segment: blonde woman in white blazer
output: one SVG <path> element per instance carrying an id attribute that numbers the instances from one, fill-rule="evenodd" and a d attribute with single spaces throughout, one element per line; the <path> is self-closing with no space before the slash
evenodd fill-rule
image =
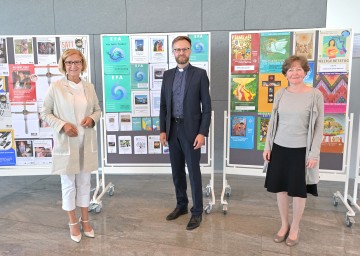
<path id="1" fill-rule="evenodd" d="M 89 223 L 88 212 L 88 208 L 90 201 L 90 186 L 91 172 L 98 169 L 97 135 L 95 127 L 96 122 L 100 119 L 101 111 L 96 93 L 93 85 L 81 79 L 80 75 L 86 70 L 87 66 L 86 60 L 80 51 L 73 49 L 69 49 L 64 52 L 59 60 L 59 70 L 66 75 L 64 78 L 51 84 L 44 101 L 43 107 L 41 111 L 41 118 L 45 121 L 53 128 L 54 138 L 52 173 L 61 175 L 62 193 L 62 207 L 67 213 L 69 218 L 70 236 L 73 241 L 80 242 L 82 237 L 81 228 L 87 237 L 94 237 L 94 231 Z M 76 214 L 76 206 L 80 207 L 81 216 L 78 221 Z"/>

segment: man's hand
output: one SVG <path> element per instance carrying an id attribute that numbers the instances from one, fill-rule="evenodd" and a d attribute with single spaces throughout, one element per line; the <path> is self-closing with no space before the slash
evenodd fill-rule
<path id="1" fill-rule="evenodd" d="M 167 146 L 167 139 L 166 132 L 161 132 L 160 135 L 160 141 L 163 146 Z"/>
<path id="2" fill-rule="evenodd" d="M 64 133 L 70 137 L 76 137 L 78 135 L 78 131 L 76 127 L 73 125 L 69 123 L 66 123 L 63 127 Z"/>
<path id="3" fill-rule="evenodd" d="M 193 142 L 194 150 L 200 149 L 198 148 L 201 148 L 202 144 L 203 146 L 205 142 L 205 138 L 204 135 L 200 134 L 198 134 L 195 139 L 194 144 Z"/>

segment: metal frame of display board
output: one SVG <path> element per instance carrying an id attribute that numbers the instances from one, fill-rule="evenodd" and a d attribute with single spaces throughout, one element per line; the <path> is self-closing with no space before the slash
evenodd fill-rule
<path id="1" fill-rule="evenodd" d="M 106 152 L 106 135 L 103 131 L 105 124 L 105 120 L 103 116 L 100 122 L 102 134 L 101 139 L 101 152 L 102 172 L 106 172 L 108 174 L 171 174 L 171 167 L 170 163 L 164 164 L 124 164 L 120 166 L 116 165 L 117 166 L 106 164 L 106 157 L 104 152 Z M 209 134 L 207 138 L 208 162 L 204 164 L 200 164 L 202 174 L 210 174 L 210 178 L 209 182 L 203 190 L 204 195 L 207 197 L 211 196 L 204 208 L 205 213 L 210 213 L 215 205 L 214 178 L 214 115 L 214 111 L 212 111 L 211 122 Z M 104 188 L 101 193 L 100 198 L 107 192 L 112 195 L 114 191 L 114 186 L 111 182 L 105 187 L 104 178 L 99 188 L 101 187 Z M 101 204 L 98 200 L 94 200 L 94 204 L 93 208 L 96 208 L 99 204 L 101 210 Z"/>

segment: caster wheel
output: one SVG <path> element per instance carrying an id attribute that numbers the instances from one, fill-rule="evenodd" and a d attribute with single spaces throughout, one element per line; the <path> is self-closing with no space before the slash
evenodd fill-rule
<path id="1" fill-rule="evenodd" d="M 96 214 L 97 213 L 100 213 L 101 211 L 101 206 L 97 206 L 95 209 Z"/>
<path id="2" fill-rule="evenodd" d="M 346 225 L 347 227 L 351 227 L 352 225 L 352 223 L 348 217 L 346 219 Z"/>
<path id="3" fill-rule="evenodd" d="M 338 200 L 334 195 L 333 200 L 333 204 L 336 208 L 338 205 Z"/>
<path id="4" fill-rule="evenodd" d="M 114 187 L 110 187 L 108 191 L 108 195 L 111 196 L 113 196 L 114 192 Z"/>
<path id="5" fill-rule="evenodd" d="M 227 207 L 228 206 L 223 206 L 223 214 L 226 215 L 228 210 Z"/>
<path id="6" fill-rule="evenodd" d="M 206 206 L 204 210 L 206 214 L 210 214 L 211 210 L 211 207 L 210 206 Z"/>

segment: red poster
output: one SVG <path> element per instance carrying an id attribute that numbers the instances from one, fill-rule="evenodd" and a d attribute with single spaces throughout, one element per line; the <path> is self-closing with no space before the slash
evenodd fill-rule
<path id="1" fill-rule="evenodd" d="M 8 86 L 10 97 L 10 102 L 23 102 L 36 101 L 36 86 L 33 80 L 34 76 L 34 65 L 30 64 L 9 64 L 9 82 Z"/>
<path id="2" fill-rule="evenodd" d="M 242 34 L 231 34 L 231 74 L 254 74 L 259 72 L 259 55 L 260 35 L 253 33 L 246 33 Z"/>

